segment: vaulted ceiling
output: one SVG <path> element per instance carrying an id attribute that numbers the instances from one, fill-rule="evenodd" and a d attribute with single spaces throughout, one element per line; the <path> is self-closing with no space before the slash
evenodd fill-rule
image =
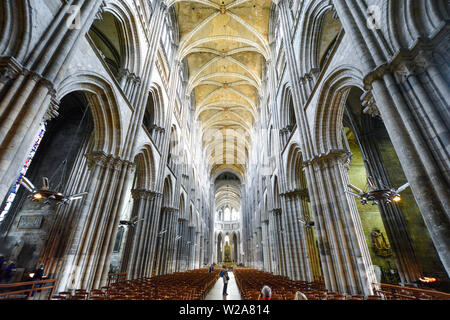
<path id="1" fill-rule="evenodd" d="M 193 93 L 195 98 L 195 118 L 201 122 L 203 131 L 203 142 L 212 174 L 226 170 L 235 171 L 243 176 L 251 143 L 250 132 L 255 122 L 259 104 L 263 67 L 270 54 L 268 39 L 269 17 L 272 0 L 202 0 L 174 1 L 178 20 L 180 34 L 179 59 L 186 59 L 189 71 L 188 94 Z"/>

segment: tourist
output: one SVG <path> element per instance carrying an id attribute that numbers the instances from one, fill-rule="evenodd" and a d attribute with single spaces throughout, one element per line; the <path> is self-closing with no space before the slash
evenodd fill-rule
<path id="1" fill-rule="evenodd" d="M 294 300 L 308 300 L 307 298 L 302 292 L 298 291 L 295 293 L 295 297 Z"/>
<path id="2" fill-rule="evenodd" d="M 228 295 L 227 290 L 228 283 L 229 279 L 227 267 L 224 264 L 222 271 L 221 270 L 221 275 L 223 279 L 223 285 L 224 283 L 223 290 L 223 296 L 227 296 Z"/>
<path id="3" fill-rule="evenodd" d="M 44 274 L 44 264 L 40 264 L 40 267 L 33 272 L 31 277 L 31 273 L 30 276 L 32 279 L 32 281 L 39 281 L 43 280 Z M 35 284 L 34 288 L 39 288 L 43 285 L 41 284 Z M 33 291 L 31 295 L 32 296 L 34 296 L 35 291 Z"/>
<path id="4" fill-rule="evenodd" d="M 6 267 L 3 273 L 2 278 L 2 282 L 9 283 L 13 277 L 16 271 L 16 267 L 14 262 L 13 261 L 9 261 L 11 262 Z"/>
<path id="5" fill-rule="evenodd" d="M 271 288 L 266 285 L 262 288 L 262 289 L 258 298 L 258 300 L 271 300 L 272 292 L 271 293 Z"/>
<path id="6" fill-rule="evenodd" d="M 2 282 L 3 276 L 3 272 L 6 266 L 6 260 L 3 254 L 0 254 L 0 282 Z"/>

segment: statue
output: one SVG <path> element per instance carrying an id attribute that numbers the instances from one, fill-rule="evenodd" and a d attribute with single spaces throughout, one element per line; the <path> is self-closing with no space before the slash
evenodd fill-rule
<path id="1" fill-rule="evenodd" d="M 379 229 L 375 228 L 371 233 L 372 239 L 373 248 L 377 256 L 386 257 L 388 257 L 392 255 L 392 250 L 388 244 L 383 234 Z"/>
<path id="2" fill-rule="evenodd" d="M 231 262 L 231 248 L 228 242 L 226 242 L 225 245 L 225 257 L 224 262 Z"/>

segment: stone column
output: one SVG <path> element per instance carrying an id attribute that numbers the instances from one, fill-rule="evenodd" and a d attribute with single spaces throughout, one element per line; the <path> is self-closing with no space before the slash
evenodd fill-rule
<path id="1" fill-rule="evenodd" d="M 313 281 L 321 281 L 322 277 L 322 272 L 320 264 L 318 248 L 315 241 L 314 234 L 313 225 L 310 224 L 308 225 L 303 224 L 299 227 L 304 230 L 303 232 L 305 244 L 307 248 L 308 264 L 310 269 L 310 273 Z M 309 223 L 313 223 L 313 219 L 310 211 L 307 198 L 308 198 L 308 194 L 307 190 L 302 190 L 299 195 L 300 199 L 299 204 L 301 208 L 301 218 L 304 222 Z"/>
<path id="2" fill-rule="evenodd" d="M 131 102 L 136 108 L 132 116 L 126 137 L 125 148 L 124 154 L 131 155 L 135 147 L 136 141 L 138 135 L 137 132 L 142 125 L 149 95 L 148 92 L 151 82 L 151 77 L 156 58 L 157 53 L 161 38 L 162 30 L 164 24 L 163 21 L 167 13 L 167 7 L 164 0 L 156 0 L 155 10 L 152 15 L 149 29 L 151 33 L 150 40 L 148 45 L 147 54 L 145 58 L 142 74 L 137 78 L 135 78 L 136 82 L 135 93 L 132 93 L 130 88 L 129 91 Z M 167 117 L 172 114 L 170 110 L 168 110 Z M 163 152 L 162 146 L 160 146 L 160 151 Z"/>
<path id="3" fill-rule="evenodd" d="M 133 200 L 134 199 L 131 219 L 137 218 L 137 224 L 129 231 L 127 240 L 126 251 L 129 251 L 129 257 L 124 257 L 122 264 L 122 268 L 127 271 L 129 279 L 133 279 L 150 276 L 150 269 L 148 265 L 152 260 L 150 256 L 152 252 L 150 249 L 155 239 L 155 232 L 152 231 L 153 226 L 157 224 L 156 222 L 158 216 L 155 212 L 155 198 L 158 194 L 152 191 L 146 190 L 138 190 L 136 189 L 132 191 Z"/>
<path id="4" fill-rule="evenodd" d="M 386 39 L 382 32 L 374 32 L 366 27 L 366 17 L 363 9 L 365 3 L 356 3 L 339 0 L 334 0 L 334 4 L 346 30 L 351 35 L 354 45 L 366 59 L 363 64 L 367 73 L 364 80 L 366 89 L 371 90 L 396 152 L 436 249 L 446 271 L 450 276 L 450 222 L 448 208 L 450 204 L 449 171 L 449 147 L 447 142 L 449 138 L 449 126 L 445 119 L 448 115 L 448 84 L 443 80 L 445 76 L 437 70 L 433 55 L 448 57 L 448 30 L 446 20 L 438 15 L 431 17 L 420 13 L 407 17 L 408 25 L 421 21 L 430 27 L 427 31 L 423 30 L 408 31 L 410 36 L 417 39 L 412 47 L 397 47 L 392 56 L 387 56 Z M 430 2 L 429 6 L 434 10 L 438 10 L 437 3 Z M 396 37 L 393 44 L 400 46 Z M 398 36 L 404 31 L 400 27 Z"/>
<path id="5" fill-rule="evenodd" d="M 289 4 L 287 0 L 280 0 L 278 1 L 280 15 L 281 27 L 283 31 L 283 42 L 286 58 L 287 67 L 289 72 L 290 82 L 292 86 L 292 96 L 298 129 L 301 137 L 300 141 L 302 153 L 308 158 L 312 153 L 311 133 L 303 107 L 306 98 L 304 92 L 304 88 L 301 83 L 301 77 L 299 73 L 295 51 L 292 42 L 292 30 L 289 21 Z"/>
<path id="6" fill-rule="evenodd" d="M 405 174 L 410 185 L 435 247 L 448 274 L 450 274 L 450 222 L 447 208 L 450 206 L 450 194 L 447 182 L 438 169 L 427 147 L 427 143 L 418 134 L 419 130 L 409 115 L 409 110 L 399 91 L 392 74 L 386 72 L 382 80 L 372 82 L 374 96 L 381 115 Z"/>
<path id="7" fill-rule="evenodd" d="M 166 223 L 163 229 L 167 230 L 163 239 L 163 243 L 162 250 L 160 265 L 162 266 L 160 274 L 164 274 L 172 272 L 173 256 L 174 232 L 175 222 L 177 219 L 177 212 L 179 211 L 174 208 L 165 208 L 165 213 L 167 216 Z"/>
<path id="8" fill-rule="evenodd" d="M 299 219 L 306 221 L 310 221 L 304 219 L 308 216 L 305 216 L 304 209 L 301 204 L 301 200 L 305 194 L 300 189 L 299 193 L 298 190 L 293 197 L 294 202 L 296 210 L 293 219 L 295 223 L 295 228 L 298 235 L 297 250 L 299 253 L 301 261 L 300 265 L 301 267 L 300 273 L 301 275 L 301 280 L 310 282 L 313 281 L 312 272 L 312 262 L 310 255 L 310 250 L 307 250 L 310 248 L 307 235 L 307 229 L 303 223 L 302 225 Z"/>
<path id="9" fill-rule="evenodd" d="M 400 209 L 396 203 L 387 204 L 383 203 L 378 203 L 380 213 L 390 242 L 393 250 L 402 283 L 415 283 L 422 274 L 416 258 L 413 246 L 406 226 L 406 222 Z M 369 175 L 376 178 L 374 182 L 380 190 L 386 186 L 392 186 L 380 153 L 377 145 L 376 136 L 370 133 L 374 128 L 370 119 L 366 119 L 366 121 L 361 123 L 361 128 L 355 128 L 359 137 L 360 147 L 368 160 L 367 164 L 367 168 Z M 363 96 L 362 106 L 365 107 L 364 112 L 376 116 L 380 116 L 379 111 L 376 105 L 371 92 L 367 91 Z"/>
<path id="10" fill-rule="evenodd" d="M 22 66 L 17 61 L 6 70 L 7 75 L 2 77 L 4 81 L 2 88 L 0 104 L 0 200 L 5 197 L 11 184 L 17 176 L 21 167 L 25 160 L 30 147 L 41 122 L 50 105 L 50 100 L 55 97 L 55 83 L 59 81 L 59 74 L 79 41 L 87 31 L 103 2 L 95 0 L 73 0 L 66 3 L 52 21 L 43 37 L 33 50 Z M 80 22 L 83 27 L 69 29 L 67 18 L 71 14 L 69 10 L 71 4 L 80 6 Z"/>
<path id="11" fill-rule="evenodd" d="M 349 182 L 347 170 L 344 166 L 348 164 L 348 154 L 344 151 L 336 150 L 315 158 L 311 161 L 306 162 L 306 177 L 311 190 L 312 197 L 311 202 L 315 216 L 314 218 L 317 229 L 320 255 L 323 269 L 326 288 L 331 291 L 353 294 L 372 294 L 372 285 L 376 280 L 360 219 L 356 206 L 355 200 L 346 194 L 344 188 Z"/>
<path id="12" fill-rule="evenodd" d="M 201 232 L 197 231 L 196 234 L 195 245 L 194 243 L 195 256 L 194 269 L 198 269 L 200 264 L 200 236 Z"/>
<path id="13" fill-rule="evenodd" d="M 173 216 L 173 208 L 163 207 L 161 210 L 160 227 L 158 231 L 158 237 L 159 237 L 157 246 L 158 246 L 157 254 L 156 259 L 156 265 L 155 267 L 157 275 L 165 274 L 167 269 L 168 261 L 168 251 L 170 239 L 169 239 L 171 231 L 170 228 Z M 160 233 L 164 231 L 164 233 Z"/>
<path id="14" fill-rule="evenodd" d="M 168 257 L 168 269 L 167 273 L 172 273 L 174 272 L 175 262 L 175 243 L 176 233 L 177 223 L 179 216 L 179 211 L 178 209 L 174 209 L 172 216 L 170 228 L 169 246 Z"/>
<path id="15" fill-rule="evenodd" d="M 219 262 L 218 259 L 219 255 L 218 248 L 218 243 L 217 238 L 214 238 L 214 251 L 213 249 L 214 254 L 213 258 L 213 262 L 217 263 Z"/>
<path id="16" fill-rule="evenodd" d="M 262 240 L 264 253 L 263 256 L 264 260 L 263 261 L 263 270 L 267 272 L 271 272 L 271 258 L 270 245 L 268 227 L 269 229 L 269 222 L 268 220 L 264 220 L 263 222 L 262 220 Z"/>
<path id="17" fill-rule="evenodd" d="M 304 230 L 300 226 L 299 218 L 302 213 L 299 203 L 299 199 L 298 192 L 294 191 L 288 193 L 282 194 L 287 208 L 286 216 L 288 244 L 289 248 L 287 257 L 290 261 L 291 277 L 296 280 L 311 281 L 311 272 L 310 263 L 308 255 L 307 246 Z"/>
<path id="18" fill-rule="evenodd" d="M 266 257 L 265 246 L 263 239 L 263 226 L 264 222 L 262 222 L 260 226 L 257 228 L 257 232 L 258 252 L 258 269 L 263 270 L 265 270 L 264 266 Z"/>
<path id="19" fill-rule="evenodd" d="M 199 253 L 199 259 L 198 268 L 203 268 L 205 257 L 204 251 L 205 245 L 205 239 L 204 232 L 200 232 L 199 235 L 199 243 L 198 247 Z"/>
<path id="20" fill-rule="evenodd" d="M 188 270 L 192 270 L 194 267 L 194 259 L 195 259 L 194 255 L 194 251 L 195 245 L 194 247 L 195 241 L 195 227 L 192 225 L 190 225 L 189 228 L 189 234 L 187 247 L 189 251 L 188 268 Z"/>
<path id="21" fill-rule="evenodd" d="M 252 261 L 253 265 L 252 268 L 257 269 L 259 268 L 259 251 L 260 247 L 258 243 L 258 234 L 256 230 L 253 234 L 253 244 L 252 249 L 253 247 L 252 258 L 253 258 Z"/>
<path id="22" fill-rule="evenodd" d="M 272 269 L 271 267 L 271 272 L 275 274 L 280 274 L 279 270 L 280 268 L 279 256 L 278 231 L 276 227 L 276 223 L 275 219 L 274 212 L 272 209 L 270 212 L 269 210 L 269 228 L 268 233 L 271 239 L 270 243 L 271 245 L 271 250 L 272 256 L 271 263 Z"/>
<path id="23" fill-rule="evenodd" d="M 176 236 L 179 238 L 175 242 L 175 249 L 176 253 L 175 262 L 175 272 L 179 272 L 184 271 L 183 254 L 184 254 L 183 249 L 184 228 L 184 223 L 185 221 L 183 217 L 179 217 L 177 225 L 177 232 Z"/>
<path id="24" fill-rule="evenodd" d="M 283 235 L 285 238 L 285 247 L 284 251 L 285 251 L 286 262 L 287 276 L 292 279 L 296 279 L 297 277 L 295 270 L 296 250 L 295 252 L 294 243 L 295 243 L 293 225 L 291 211 L 290 198 L 284 194 L 281 194 L 281 201 L 284 208 L 283 212 L 285 212 L 283 224 Z"/>
<path id="25" fill-rule="evenodd" d="M 124 193 L 126 189 L 128 175 L 131 171 L 132 164 L 128 162 L 100 152 L 94 152 L 87 155 L 90 172 L 87 195 L 84 201 L 73 229 L 66 252 L 65 265 L 59 276 L 60 280 L 59 288 L 63 290 L 69 288 L 84 288 L 88 289 L 100 286 L 106 282 L 110 259 L 114 243 L 115 231 L 117 231 L 120 215 L 123 205 Z"/>
<path id="26" fill-rule="evenodd" d="M 284 234 L 285 232 L 283 228 L 281 219 L 282 211 L 281 209 L 273 209 L 272 213 L 273 211 L 274 231 L 276 244 L 277 260 L 276 258 L 277 270 L 277 274 L 287 276 L 286 267 L 285 251 Z"/>

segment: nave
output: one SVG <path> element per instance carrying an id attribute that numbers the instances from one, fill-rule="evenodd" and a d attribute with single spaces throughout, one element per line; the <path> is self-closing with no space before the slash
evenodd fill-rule
<path id="1" fill-rule="evenodd" d="M 200 269 L 149 278 L 141 278 L 133 280 L 126 280 L 126 274 L 111 274 L 107 286 L 90 290 L 80 289 L 70 290 L 53 294 L 53 287 L 49 291 L 44 285 L 40 288 L 36 287 L 35 295 L 30 291 L 24 291 L 25 295 L 15 294 L 15 299 L 27 299 L 38 300 L 42 299 L 59 300 L 217 300 L 262 300 L 261 289 L 267 285 L 271 290 L 271 294 L 268 300 L 346 300 L 353 301 L 376 300 L 450 300 L 450 295 L 439 291 L 408 288 L 393 285 L 379 284 L 374 285 L 374 294 L 365 296 L 358 294 L 354 295 L 326 290 L 323 282 L 316 282 L 294 281 L 283 276 L 275 275 L 251 268 L 234 268 L 228 272 L 230 278 L 226 296 L 223 295 L 223 279 L 219 276 L 220 270 L 210 271 L 206 269 Z M 304 295 L 303 299 L 295 298 L 298 291 Z M 4 294 L 0 293 L 0 298 L 6 298 Z"/>
<path id="2" fill-rule="evenodd" d="M 72 300 L 101 299 L 178 299 L 189 300 L 220 299 L 221 279 L 204 271 L 211 264 L 235 265 L 229 298 L 256 299 L 263 285 L 271 285 L 274 300 L 291 300 L 298 289 L 311 300 L 406 299 L 436 299 L 450 292 L 450 107 L 450 59 L 449 40 L 450 2 L 441 0 L 1 0 L 0 5 L 0 231 L 0 298 L 15 295 L 36 299 L 35 291 L 53 292 L 56 299 Z"/>

